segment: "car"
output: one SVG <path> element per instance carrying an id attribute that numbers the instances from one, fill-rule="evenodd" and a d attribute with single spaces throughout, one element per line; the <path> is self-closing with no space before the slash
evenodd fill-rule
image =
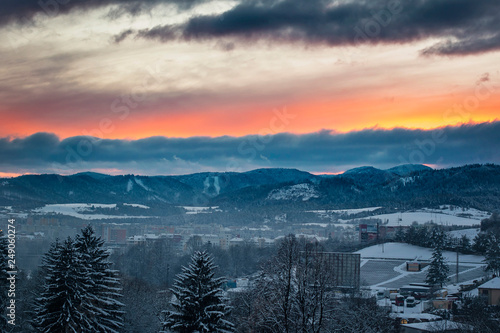
<path id="1" fill-rule="evenodd" d="M 414 307 L 418 304 L 414 297 L 410 296 L 406 298 L 406 307 Z"/>
<path id="2" fill-rule="evenodd" d="M 405 302 L 405 299 L 403 295 L 398 295 L 400 294 L 396 295 L 395 301 L 395 305 L 398 306 L 404 306 Z"/>

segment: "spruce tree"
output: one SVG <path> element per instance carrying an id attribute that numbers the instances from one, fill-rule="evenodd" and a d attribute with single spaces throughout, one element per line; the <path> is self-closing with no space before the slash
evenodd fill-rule
<path id="1" fill-rule="evenodd" d="M 190 266 L 182 268 L 182 272 L 178 276 L 171 291 L 174 297 L 170 304 L 173 309 L 172 311 L 165 311 L 166 319 L 163 323 L 164 330 L 169 330 L 175 332 L 189 333 L 194 332 L 206 333 L 211 332 L 232 332 L 234 325 L 223 318 L 229 314 L 229 308 L 224 302 L 222 286 L 224 278 L 215 278 L 215 267 L 211 258 L 206 252 L 201 252 L 197 251 L 192 256 Z"/>
<path id="2" fill-rule="evenodd" d="M 442 287 L 443 284 L 448 281 L 449 266 L 446 263 L 442 254 L 443 246 L 444 248 L 445 237 L 444 233 L 436 228 L 434 228 L 432 234 L 432 239 L 434 247 L 431 263 L 425 281 L 429 284 L 433 286 L 437 286 Z"/>
<path id="3" fill-rule="evenodd" d="M 478 254 L 484 254 L 486 251 L 488 247 L 489 238 L 488 234 L 484 232 L 480 232 L 480 233 L 476 235 L 473 241 L 474 241 L 472 248 L 473 251 Z"/>
<path id="4" fill-rule="evenodd" d="M 100 238 L 96 236 L 94 230 L 90 225 L 81 230 L 81 234 L 76 236 L 75 245 L 77 252 L 79 263 L 82 267 L 82 271 L 87 275 L 90 286 L 87 290 L 87 296 L 90 300 L 90 309 L 92 324 L 92 332 L 113 333 L 118 332 L 123 325 L 123 316 L 124 312 L 122 310 L 123 304 L 117 300 L 121 295 L 122 290 L 120 281 L 117 271 L 111 269 L 111 262 L 108 261 L 109 254 L 104 247 L 104 241 Z"/>
<path id="5" fill-rule="evenodd" d="M 91 307 L 87 296 L 87 291 L 90 286 L 87 275 L 82 270 L 78 262 L 74 241 L 70 237 L 62 244 L 56 241 L 51 247 L 43 259 L 43 268 L 46 277 L 42 292 L 40 297 L 36 299 L 34 324 L 40 332 L 48 333 L 91 332 L 91 325 L 92 321 L 89 317 L 89 310 Z"/>
<path id="6" fill-rule="evenodd" d="M 121 291 L 120 282 L 115 271 L 110 269 L 111 263 L 106 259 L 110 256 L 103 247 L 103 241 L 95 235 L 91 227 L 85 227 L 75 240 L 69 238 L 62 244 L 56 241 L 43 259 L 42 267 L 45 277 L 45 282 L 40 296 L 35 300 L 35 311 L 34 326 L 40 331 L 46 333 L 72 332 L 85 333 L 117 333 L 123 325 L 123 312 L 120 308 L 124 305 L 117 300 Z"/>

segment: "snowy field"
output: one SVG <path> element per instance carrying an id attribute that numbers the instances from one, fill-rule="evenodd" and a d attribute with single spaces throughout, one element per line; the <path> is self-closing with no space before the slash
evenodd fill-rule
<path id="1" fill-rule="evenodd" d="M 428 212 L 435 212 L 450 215 L 457 216 L 461 216 L 468 215 L 472 219 L 482 220 L 482 219 L 490 217 L 491 214 L 487 212 L 478 210 L 473 208 L 465 208 L 448 205 L 443 205 L 438 209 L 431 209 L 425 208 L 421 211 Z"/>
<path id="2" fill-rule="evenodd" d="M 470 229 L 457 230 L 453 231 L 447 232 L 448 235 L 453 238 L 460 238 L 464 236 L 464 235 L 468 237 L 470 239 L 468 240 L 473 240 L 478 234 L 480 231 L 480 229 L 478 228 L 472 228 Z"/>
<path id="3" fill-rule="evenodd" d="M 410 212 L 398 213 L 375 215 L 368 217 L 362 218 L 359 220 L 377 218 L 382 220 L 383 223 L 389 226 L 410 226 L 413 222 L 417 222 L 419 224 L 424 224 L 428 222 L 432 222 L 439 225 L 450 226 L 454 225 L 459 226 L 475 226 L 480 224 L 480 219 L 462 217 L 440 213 L 420 211 L 415 212 Z M 346 222 L 349 220 L 344 220 L 342 221 Z"/>
<path id="4" fill-rule="evenodd" d="M 151 208 L 148 206 L 143 205 L 139 204 L 133 204 L 125 203 L 122 205 L 127 206 L 134 207 L 138 208 L 149 209 Z"/>
<path id="5" fill-rule="evenodd" d="M 381 208 L 383 207 L 366 207 L 368 208 L 352 209 L 330 210 L 315 210 L 307 211 L 305 212 L 310 212 L 320 214 L 336 213 L 339 214 L 348 214 L 346 215 L 357 214 L 363 212 L 370 212 Z"/>
<path id="6" fill-rule="evenodd" d="M 73 203 L 71 204 L 52 204 L 33 210 L 33 213 L 38 214 L 60 214 L 74 217 L 86 220 L 108 219 L 125 218 L 148 218 L 148 216 L 120 216 L 116 215 L 94 214 L 84 214 L 92 210 L 92 206 L 96 208 L 115 208 L 117 204 L 101 204 L 93 203 L 86 204 L 80 203 Z"/>
<path id="7" fill-rule="evenodd" d="M 186 214 L 195 214 L 206 213 L 210 213 L 213 211 L 221 211 L 218 206 L 205 207 L 199 206 L 179 206 L 182 208 L 186 210 Z"/>
<path id="8" fill-rule="evenodd" d="M 424 224 L 430 222 L 435 223 L 439 225 L 450 226 L 454 225 L 459 226 L 467 226 L 471 227 L 479 225 L 481 220 L 490 216 L 490 213 L 471 208 L 464 208 L 447 205 L 443 205 L 436 209 L 423 208 L 419 210 L 385 214 L 377 214 L 376 210 L 384 207 L 370 207 L 355 209 L 310 210 L 305 212 L 316 213 L 320 218 L 329 219 L 336 224 L 340 223 L 351 224 L 358 224 L 360 220 L 376 219 L 380 219 L 384 225 L 391 226 L 409 226 L 413 223 Z M 335 220 L 336 214 L 351 215 L 362 213 L 363 212 L 372 212 L 373 215 L 361 218 L 351 219 L 341 219 Z"/>

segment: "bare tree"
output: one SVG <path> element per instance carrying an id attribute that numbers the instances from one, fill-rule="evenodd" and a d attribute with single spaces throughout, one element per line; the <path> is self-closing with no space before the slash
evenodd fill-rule
<path id="1" fill-rule="evenodd" d="M 266 263 L 254 289 L 251 315 L 257 331 L 262 332 L 289 332 L 318 333 L 323 331 L 323 326 L 328 300 L 329 293 L 327 292 L 329 271 L 325 267 L 324 258 L 321 254 L 322 248 L 317 244 L 306 244 L 297 240 L 293 235 L 286 237 L 279 246 L 276 256 Z"/>

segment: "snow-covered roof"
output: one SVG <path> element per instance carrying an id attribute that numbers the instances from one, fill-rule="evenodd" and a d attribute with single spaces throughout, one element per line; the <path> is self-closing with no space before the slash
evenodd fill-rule
<path id="1" fill-rule="evenodd" d="M 383 245 L 379 244 L 368 247 L 355 252 L 361 254 L 362 258 L 398 259 L 411 260 L 431 260 L 432 256 L 432 249 L 401 243 L 390 242 Z M 484 256 L 472 255 L 460 255 L 460 262 L 465 263 L 484 264 Z M 456 259 L 456 252 L 443 251 L 443 256 L 447 262 L 455 263 Z"/>
<path id="2" fill-rule="evenodd" d="M 440 332 L 448 330 L 467 329 L 468 325 L 466 325 L 459 323 L 447 320 L 442 320 L 440 321 L 425 322 L 419 323 L 407 324 L 403 324 L 400 326 L 411 328 L 425 332 Z"/>
<path id="3" fill-rule="evenodd" d="M 161 238 L 157 235 L 153 234 L 146 234 L 143 236 L 147 239 L 156 239 Z"/>
<path id="4" fill-rule="evenodd" d="M 251 239 L 253 240 L 251 241 L 258 242 L 264 242 L 269 244 L 274 243 L 274 239 L 267 238 L 261 237 L 255 237 Z"/>
<path id="5" fill-rule="evenodd" d="M 135 236 L 131 236 L 127 238 L 130 241 L 144 241 L 145 239 L 145 237 L 143 236 L 137 235 L 133 235 Z"/>
<path id="6" fill-rule="evenodd" d="M 500 289 L 500 277 L 497 277 L 479 286 L 478 288 L 485 289 Z"/>
<path id="7" fill-rule="evenodd" d="M 439 316 L 428 313 L 403 313 L 405 314 L 397 313 L 391 313 L 390 316 L 392 318 L 396 318 L 415 319 L 426 320 L 431 321 L 435 321 L 441 319 L 441 317 Z"/>

